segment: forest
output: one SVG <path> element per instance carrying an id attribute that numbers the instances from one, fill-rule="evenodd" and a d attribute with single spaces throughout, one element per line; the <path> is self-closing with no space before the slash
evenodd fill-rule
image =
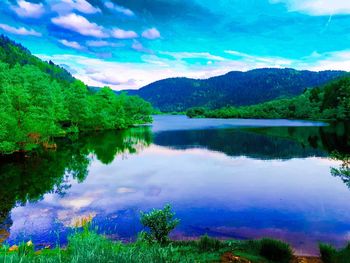
<path id="1" fill-rule="evenodd" d="M 343 77 L 320 87 L 306 89 L 301 95 L 287 99 L 280 99 L 254 105 L 238 107 L 229 106 L 213 110 L 202 107 L 195 107 L 190 109 L 185 113 L 191 118 L 197 117 L 214 118 L 246 118 L 269 119 L 300 119 L 323 120 L 350 120 L 350 77 Z"/>
<path id="2" fill-rule="evenodd" d="M 24 152 L 29 151 L 41 145 L 48 148 L 56 148 L 52 140 L 55 136 L 64 136 L 69 133 L 91 130 L 123 129 L 135 125 L 153 121 L 151 117 L 152 107 L 149 103 L 138 97 L 124 94 L 117 95 L 107 86 L 94 93 L 89 91 L 86 85 L 82 82 L 73 78 L 68 72 L 50 62 L 46 63 L 31 55 L 29 51 L 5 37 L 0 38 L 0 120 L 0 154 L 9 154 L 15 152 Z"/>
<path id="3" fill-rule="evenodd" d="M 131 95 L 137 95 L 150 102 L 157 109 L 163 112 L 181 112 L 193 107 L 204 107 L 210 109 L 217 109 L 228 105 L 236 107 L 253 105 L 277 99 L 287 98 L 291 98 L 302 94 L 305 89 L 324 85 L 347 74 L 345 71 L 324 71 L 316 72 L 303 70 L 302 71 L 286 68 L 282 69 L 278 68 L 263 68 L 261 69 L 256 69 L 245 72 L 233 71 L 221 76 L 214 77 L 207 79 L 171 78 L 158 81 L 150 84 L 138 90 L 130 90 L 126 92 Z"/>

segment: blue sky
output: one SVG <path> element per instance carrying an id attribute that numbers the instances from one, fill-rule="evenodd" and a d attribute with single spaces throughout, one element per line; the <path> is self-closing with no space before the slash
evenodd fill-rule
<path id="1" fill-rule="evenodd" d="M 183 76 L 197 78 L 205 78 L 226 73 L 233 70 L 246 70 L 265 67 L 288 67 L 314 70 L 335 69 L 350 70 L 350 1 L 343 0 L 160 0 L 4 0 L 0 2 L 0 32 L 21 43 L 33 53 L 45 60 L 51 60 L 65 67 L 75 76 L 90 85 L 99 86 L 106 85 L 116 89 L 138 88 L 157 80 L 169 77 Z"/>

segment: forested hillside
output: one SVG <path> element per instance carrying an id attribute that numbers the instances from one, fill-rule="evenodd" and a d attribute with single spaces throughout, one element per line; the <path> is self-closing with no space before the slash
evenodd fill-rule
<path id="1" fill-rule="evenodd" d="M 26 65 L 32 65 L 37 67 L 41 71 L 48 74 L 52 78 L 60 82 L 70 83 L 74 81 L 74 79 L 70 73 L 63 68 L 54 64 L 53 61 L 45 62 L 36 57 L 32 55 L 30 51 L 21 45 L 13 41 L 4 35 L 0 35 L 0 61 L 8 64 L 11 66 L 18 64 L 23 66 Z"/>
<path id="2" fill-rule="evenodd" d="M 228 105 L 237 106 L 251 105 L 260 103 L 279 98 L 289 98 L 303 93 L 306 88 L 322 85 L 328 82 L 346 74 L 346 72 L 340 71 L 324 71 L 320 72 L 304 71 L 299 71 L 292 69 L 258 69 L 245 72 L 234 71 L 225 75 L 204 80 L 199 80 L 184 78 L 174 78 L 162 80 L 151 84 L 135 91 L 127 91 L 132 95 L 137 95 L 152 103 L 153 106 L 164 112 L 177 111 L 183 111 L 192 107 L 205 107 L 211 109 L 223 107 Z"/>
<path id="3" fill-rule="evenodd" d="M 46 63 L 31 55 L 29 51 L 5 37 L 0 37 L 0 44 L 0 135 L 0 153 L 11 153 L 17 151 L 28 151 L 40 145 L 47 147 L 56 147 L 51 138 L 55 136 L 62 136 L 68 133 L 87 130 L 122 129 L 135 124 L 139 124 L 151 121 L 150 114 L 152 110 L 151 105 L 140 98 L 123 94 L 117 96 L 112 90 L 107 87 L 101 89 L 95 93 L 89 92 L 87 86 L 80 81 L 73 78 L 68 72 L 52 63 Z"/>
<path id="4" fill-rule="evenodd" d="M 231 106 L 213 110 L 198 107 L 189 109 L 186 114 L 190 117 L 226 118 L 265 118 L 274 119 L 278 118 L 299 119 L 330 120 L 350 120 L 350 77 L 345 77 L 335 80 L 321 87 L 306 90 L 303 94 L 289 99 L 274 100 L 269 102 L 250 106 L 236 107 Z"/>

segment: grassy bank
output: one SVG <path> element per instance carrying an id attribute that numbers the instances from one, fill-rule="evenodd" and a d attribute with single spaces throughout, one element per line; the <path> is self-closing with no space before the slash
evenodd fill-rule
<path id="1" fill-rule="evenodd" d="M 134 243 L 128 244 L 124 244 L 120 242 L 114 242 L 101 235 L 99 235 L 92 231 L 80 231 L 69 237 L 68 245 L 64 248 L 46 249 L 38 251 L 34 251 L 34 245 L 29 242 L 16 246 L 9 247 L 3 246 L 0 250 L 0 262 L 95 262 L 179 262 L 219 262 L 222 260 L 227 260 L 227 262 L 289 262 L 291 258 L 289 254 L 285 254 L 285 248 L 289 246 L 280 242 L 266 239 L 255 241 L 219 241 L 205 236 L 196 241 L 179 241 L 169 242 L 166 244 L 150 243 L 143 240 L 139 240 Z"/>
<path id="2" fill-rule="evenodd" d="M 30 240 L 14 246 L 0 245 L 0 262 L 7 263 L 19 262 L 23 263 L 32 262 L 44 263 L 63 262 L 83 263 L 112 262 L 138 262 L 152 263 L 173 262 L 207 262 L 280 263 L 309 262 L 323 262 L 316 258 L 299 258 L 294 256 L 291 247 L 287 244 L 281 241 L 270 239 L 251 240 L 245 241 L 234 240 L 222 241 L 205 236 L 193 241 L 173 241 L 168 238 L 169 234 L 181 221 L 175 218 L 170 206 L 166 206 L 160 210 L 155 209 L 148 213 L 141 213 L 141 222 L 146 229 L 139 234 L 136 242 L 127 244 L 110 240 L 105 236 L 99 234 L 91 228 L 92 217 L 86 217 L 77 221 L 74 227 L 74 233 L 68 237 L 68 243 L 65 247 L 47 248 L 39 250 L 35 250 L 35 245 Z M 341 263 L 349 262 L 350 250 L 350 245 L 339 251 L 328 245 L 320 245 L 320 253 L 324 263 Z"/>

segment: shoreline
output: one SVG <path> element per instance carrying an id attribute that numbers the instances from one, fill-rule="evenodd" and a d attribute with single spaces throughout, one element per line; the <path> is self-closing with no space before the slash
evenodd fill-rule
<path id="1" fill-rule="evenodd" d="M 182 259 L 188 257 L 198 262 L 240 262 L 244 263 L 251 262 L 281 262 L 279 261 L 268 260 L 257 252 L 256 246 L 264 240 L 274 240 L 270 239 L 250 240 L 227 240 L 223 241 L 205 236 L 190 240 L 181 240 L 183 241 L 170 240 L 165 244 L 149 243 L 139 237 L 135 242 L 124 243 L 110 239 L 106 236 L 87 229 L 84 225 L 83 227 L 75 228 L 75 233 L 68 238 L 68 244 L 64 246 L 57 245 L 56 247 L 45 246 L 40 249 L 35 249 L 35 244 L 30 240 L 24 241 L 17 245 L 7 246 L 0 243 L 0 258 L 5 262 L 12 262 L 13 258 L 19 256 L 23 262 L 30 262 L 38 260 L 41 262 L 50 262 L 57 256 L 67 258 L 67 261 L 63 260 L 63 262 L 69 262 L 68 258 L 73 254 L 81 253 L 81 251 L 90 250 L 92 246 L 96 246 L 95 255 L 98 258 L 102 257 L 99 253 L 104 254 L 107 247 L 110 253 L 109 258 L 114 256 L 119 257 L 118 253 L 129 251 L 135 256 L 139 253 L 139 249 L 144 252 L 156 250 L 163 251 L 167 251 L 166 261 L 160 260 L 159 262 L 189 262 Z M 282 262 L 299 263 L 322 263 L 320 256 L 300 255 L 293 250 L 292 259 Z M 276 244 L 287 244 L 275 240 Z M 178 261 L 176 259 L 178 254 L 181 256 Z M 159 261 L 149 261 L 153 263 Z M 277 250 L 281 248 L 276 247 Z"/>

